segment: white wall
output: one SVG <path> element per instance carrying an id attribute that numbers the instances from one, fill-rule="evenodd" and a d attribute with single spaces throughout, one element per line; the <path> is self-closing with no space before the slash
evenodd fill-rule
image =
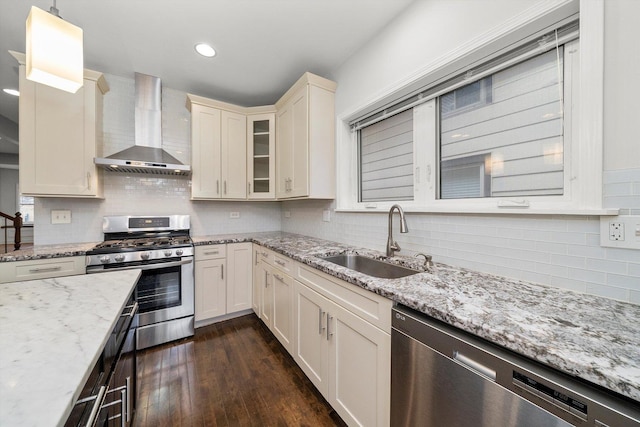
<path id="1" fill-rule="evenodd" d="M 407 219 L 410 231 L 407 235 L 398 233 L 398 219 L 394 218 L 394 235 L 403 249 L 399 254 L 431 253 L 436 261 L 496 274 L 609 297 L 640 304 L 640 251 L 599 247 L 599 217 L 550 216 L 409 214 Z M 340 67 L 335 74 L 338 85 L 336 96 L 338 117 L 351 114 L 360 106 L 367 105 L 428 67 L 431 61 L 446 54 L 460 44 L 469 41 L 532 5 L 531 1 L 490 0 L 423 1 L 418 0 L 367 45 Z M 635 17 L 640 16 L 640 2 L 633 0 L 606 1 L 605 42 L 605 139 L 604 206 L 621 208 L 623 214 L 640 214 L 640 161 L 637 131 L 637 105 L 632 93 L 640 93 L 640 50 L 633 45 L 640 34 Z M 297 202 L 285 202 L 282 209 L 291 215 L 282 219 L 283 231 L 300 233 L 384 251 L 387 235 L 387 214 L 333 212 L 335 202 Z M 332 209 L 330 222 L 322 222 L 323 209 Z"/>
<path id="2" fill-rule="evenodd" d="M 191 214 L 192 235 L 202 235 L 257 231 L 280 230 L 280 205 L 276 202 L 220 202 L 200 201 L 194 202 L 190 200 L 190 180 L 186 178 L 175 178 L 156 175 L 128 174 L 107 172 L 103 174 L 104 200 L 96 200 L 61 198 L 36 198 L 35 207 L 36 226 L 34 231 L 36 244 L 46 244 L 103 241 L 102 217 L 108 215 L 138 215 Z M 99 139 L 98 154 L 107 156 L 134 145 L 134 78 L 105 75 L 111 89 L 104 97 L 103 137 Z M 185 105 L 186 93 L 163 87 L 163 147 L 184 163 L 190 163 L 190 114 Z M 72 224 L 51 224 L 50 213 L 51 209 L 71 209 Z M 240 212 L 240 219 L 229 219 L 230 211 Z"/>

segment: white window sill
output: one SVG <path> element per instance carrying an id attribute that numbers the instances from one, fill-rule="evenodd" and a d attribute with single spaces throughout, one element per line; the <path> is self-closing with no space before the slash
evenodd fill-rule
<path id="1" fill-rule="evenodd" d="M 475 214 L 498 215 L 557 215 L 580 216 L 615 216 L 619 214 L 619 209 L 540 209 L 518 208 L 493 208 L 489 209 L 471 208 L 462 210 L 450 208 L 428 208 L 405 206 L 400 203 L 406 213 L 427 213 L 442 214 L 446 213 L 455 214 Z M 388 213 L 390 208 L 380 207 L 374 208 L 336 208 L 334 212 L 353 213 Z"/>

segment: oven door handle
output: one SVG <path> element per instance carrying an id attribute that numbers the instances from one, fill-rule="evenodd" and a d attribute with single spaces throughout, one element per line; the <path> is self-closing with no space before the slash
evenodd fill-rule
<path id="1" fill-rule="evenodd" d="M 131 270 L 132 269 L 148 270 L 178 266 L 192 263 L 194 259 L 190 258 L 185 260 L 170 262 L 166 262 L 143 265 L 121 267 L 111 268 L 106 269 L 88 270 L 88 268 L 86 272 L 87 274 L 108 272 L 115 271 Z"/>

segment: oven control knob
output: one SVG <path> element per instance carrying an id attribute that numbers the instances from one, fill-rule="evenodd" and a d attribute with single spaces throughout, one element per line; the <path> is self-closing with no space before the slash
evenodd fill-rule
<path id="1" fill-rule="evenodd" d="M 105 256 L 101 256 L 99 259 L 102 264 L 106 264 L 110 262 L 110 257 L 107 255 L 103 255 Z"/>
<path id="2" fill-rule="evenodd" d="M 176 255 L 179 256 L 181 256 L 183 254 L 183 250 L 181 249 L 177 249 L 176 251 Z"/>
<path id="3" fill-rule="evenodd" d="M 140 258 L 143 260 L 148 260 L 150 258 L 150 254 L 148 252 L 144 252 L 140 254 Z"/>
<path id="4" fill-rule="evenodd" d="M 116 262 L 120 262 L 124 261 L 125 257 L 123 254 L 119 254 L 114 257 L 114 258 Z"/>
<path id="5" fill-rule="evenodd" d="M 165 250 L 164 253 L 165 257 L 170 257 L 172 255 L 172 251 L 170 250 Z"/>

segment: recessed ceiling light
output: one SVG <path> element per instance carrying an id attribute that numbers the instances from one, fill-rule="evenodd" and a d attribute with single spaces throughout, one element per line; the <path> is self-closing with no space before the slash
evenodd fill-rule
<path id="1" fill-rule="evenodd" d="M 216 51 L 209 45 L 205 43 L 200 43 L 195 45 L 195 50 L 201 55 L 207 57 L 212 57 L 216 55 Z"/>
<path id="2" fill-rule="evenodd" d="M 18 90 L 5 88 L 3 91 L 8 94 L 15 96 L 19 96 L 19 94 L 20 94 Z"/>

